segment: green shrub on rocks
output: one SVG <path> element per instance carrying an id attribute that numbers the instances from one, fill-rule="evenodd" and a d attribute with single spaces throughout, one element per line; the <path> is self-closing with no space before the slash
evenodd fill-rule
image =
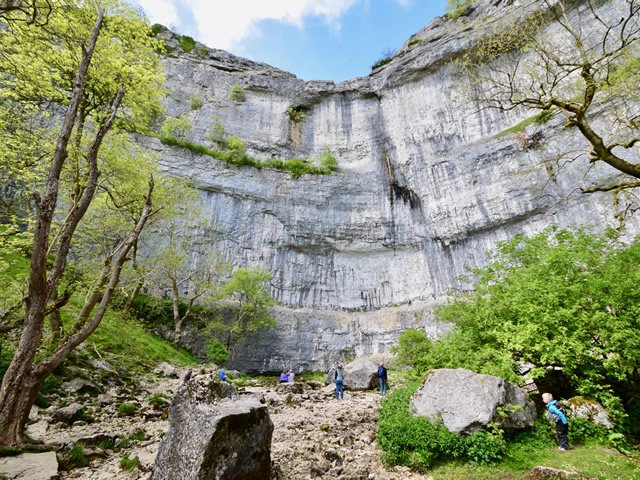
<path id="1" fill-rule="evenodd" d="M 245 89 L 241 86 L 236 84 L 233 84 L 230 89 L 229 96 L 230 100 L 239 103 L 246 101 L 246 93 Z"/>
<path id="2" fill-rule="evenodd" d="M 204 103 L 201 97 L 197 94 L 192 94 L 189 99 L 189 103 L 191 110 L 197 110 L 201 108 L 204 104 Z"/>
<path id="3" fill-rule="evenodd" d="M 383 451 L 382 460 L 386 465 L 405 465 L 416 471 L 424 472 L 446 459 L 465 459 L 480 465 L 494 464 L 502 459 L 506 450 L 506 444 L 502 432 L 496 429 L 477 432 L 471 435 L 460 435 L 449 432 L 444 426 L 433 423 L 422 417 L 409 414 L 410 397 L 419 386 L 419 382 L 412 382 L 402 389 L 395 390 L 384 398 L 378 421 L 377 441 Z"/>
<path id="4" fill-rule="evenodd" d="M 129 402 L 122 402 L 118 407 L 117 412 L 118 410 L 118 415 L 122 417 L 135 415 L 138 411 L 138 407 L 136 404 Z"/>
<path id="5" fill-rule="evenodd" d="M 140 464 L 140 461 L 138 456 L 132 457 L 134 458 L 129 458 L 128 453 L 121 458 L 120 462 L 120 466 L 123 470 L 130 471 L 136 468 L 139 468 Z"/>
<path id="6" fill-rule="evenodd" d="M 188 36 L 181 36 L 179 42 L 179 46 L 185 53 L 189 53 L 190 52 L 195 48 L 196 44 L 195 40 L 192 37 Z"/>

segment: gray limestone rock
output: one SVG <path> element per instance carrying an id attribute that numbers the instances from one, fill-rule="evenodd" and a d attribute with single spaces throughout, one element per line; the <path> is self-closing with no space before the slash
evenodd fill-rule
<path id="1" fill-rule="evenodd" d="M 351 362 L 344 367 L 344 382 L 345 388 L 352 390 L 365 390 L 376 387 L 377 382 L 377 371 L 378 367 L 374 362 L 367 358 L 360 358 Z"/>
<path id="2" fill-rule="evenodd" d="M 469 93 L 484 86 L 472 84 L 455 62 L 483 36 L 493 34 L 500 25 L 516 24 L 537 9 L 546 8 L 543 1 L 479 1 L 471 14 L 455 21 L 434 20 L 408 41 L 390 63 L 366 76 L 345 82 L 306 82 L 289 73 L 215 49 L 196 48 L 190 53 L 178 52 L 163 60 L 168 95 L 164 105 L 168 116 L 186 115 L 193 127 L 191 141 L 208 146 L 214 115 L 229 133 L 245 139 L 249 154 L 258 158 L 317 158 L 324 147 L 332 149 L 338 160 L 338 171 L 330 175 L 306 175 L 294 180 L 288 172 L 234 166 L 187 149 L 162 144 L 158 138 L 138 137 L 139 142 L 155 152 L 161 171 L 186 180 L 201 192 L 202 213 L 216 228 L 216 237 L 204 239 L 237 266 L 259 266 L 271 271 L 270 293 L 283 306 L 273 310 L 279 326 L 275 332 L 252 337 L 238 348 L 231 365 L 243 371 L 275 372 L 284 365 L 326 371 L 333 359 L 388 353 L 401 331 L 422 326 L 433 337 L 442 335 L 449 326 L 433 322 L 432 308 L 445 301 L 449 290 L 470 288 L 458 279 L 470 267 L 484 266 L 488 249 L 518 233 L 536 234 L 551 224 L 563 226 L 585 224 L 600 228 L 615 224 L 617 207 L 610 191 L 581 195 L 577 188 L 615 180 L 615 171 L 600 162 L 590 163 L 587 155 L 559 169 L 565 153 L 587 151 L 587 144 L 557 115 L 544 125 L 531 125 L 514 134 L 507 131 L 538 112 L 523 110 L 500 111 L 469 100 Z M 599 15 L 614 19 L 627 4 L 622 0 L 594 3 Z M 607 132 L 612 121 L 594 106 L 593 128 Z M 229 100 L 229 89 L 236 83 L 246 89 L 246 102 L 238 103 Z M 205 336 L 193 335 L 187 346 L 204 358 Z M 287 115 L 288 107 L 304 107 L 305 118 L 296 124 Z M 625 220 L 630 237 L 640 231 L 640 216 Z M 569 18 L 575 19 L 585 1 L 570 2 Z M 202 97 L 203 107 L 192 111 L 188 101 L 193 94 Z M 553 38 L 558 28 L 549 24 L 542 36 Z M 630 151 L 628 160 L 636 163 L 638 155 Z M 587 23 L 580 30 L 587 32 L 594 25 Z M 500 68 L 506 56 L 490 68 Z"/>
<path id="3" fill-rule="evenodd" d="M 607 411 L 596 400 L 580 396 L 576 396 L 569 399 L 565 402 L 562 403 L 567 406 L 570 417 L 586 419 L 597 425 L 599 425 L 607 429 L 612 429 L 613 425 Z"/>
<path id="4" fill-rule="evenodd" d="M 468 434 L 481 429 L 490 423 L 496 422 L 504 429 L 513 430 L 531 427 L 536 419 L 536 408 L 523 390 L 498 377 L 480 374 L 464 369 L 438 369 L 430 373 L 411 399 L 410 409 L 413 414 L 426 417 L 432 421 L 441 421 L 450 432 Z M 498 408 L 507 414 L 506 418 L 498 414 Z"/>
<path id="5" fill-rule="evenodd" d="M 55 421 L 64 423 L 70 425 L 81 416 L 85 408 L 83 405 L 75 402 L 65 407 L 61 408 L 57 410 L 53 413 L 52 418 Z"/>
<path id="6" fill-rule="evenodd" d="M 165 362 L 163 362 L 157 366 L 155 370 L 155 372 L 168 377 L 173 378 L 178 378 L 178 373 L 177 369 L 173 366 Z"/>
<path id="7" fill-rule="evenodd" d="M 61 388 L 68 393 L 73 393 L 77 394 L 84 393 L 95 393 L 98 391 L 98 387 L 92 382 L 88 380 L 81 378 L 75 378 L 70 381 L 64 382 L 61 386 Z"/>
<path id="8" fill-rule="evenodd" d="M 169 414 L 170 427 L 159 448 L 152 476 L 152 480 L 202 480 L 214 478 L 222 480 L 239 480 L 244 479 L 269 480 L 271 475 L 271 464 L 270 453 L 273 428 L 266 406 L 254 397 L 239 396 L 231 385 L 204 377 L 197 377 L 181 386 L 173 399 Z"/>
<path id="9" fill-rule="evenodd" d="M 0 478 L 5 478 L 8 480 L 54 480 L 58 478 L 58 464 L 55 452 L 45 452 L 47 453 L 28 454 L 23 454 L 13 457 L 0 458 Z"/>

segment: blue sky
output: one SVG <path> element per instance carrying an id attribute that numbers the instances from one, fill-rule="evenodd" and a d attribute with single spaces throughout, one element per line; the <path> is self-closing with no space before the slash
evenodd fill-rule
<path id="1" fill-rule="evenodd" d="M 261 61 L 293 73 L 306 80 L 328 80 L 341 81 L 368 74 L 373 63 L 381 57 L 383 51 L 397 48 L 411 35 L 445 11 L 446 0 L 179 0 L 137 0 L 146 12 L 151 22 L 169 26 L 181 34 L 189 35 L 211 47 L 224 49 L 238 55 Z"/>

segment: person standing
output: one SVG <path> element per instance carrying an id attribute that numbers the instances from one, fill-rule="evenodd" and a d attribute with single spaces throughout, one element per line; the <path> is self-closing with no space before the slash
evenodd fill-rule
<path id="1" fill-rule="evenodd" d="M 227 375 L 225 370 L 221 367 L 218 372 L 219 380 L 224 383 L 227 383 Z"/>
<path id="2" fill-rule="evenodd" d="M 335 375 L 336 397 L 338 399 L 343 400 L 344 388 L 344 374 L 343 365 L 338 361 L 335 366 L 335 372 L 334 377 Z"/>
<path id="3" fill-rule="evenodd" d="M 565 414 L 564 409 L 553 397 L 551 393 L 542 393 L 542 399 L 547 409 L 552 420 L 556 425 L 556 431 L 560 450 L 565 451 L 569 450 L 568 439 L 568 421 Z"/>
<path id="4" fill-rule="evenodd" d="M 377 374 L 380 391 L 381 395 L 385 395 L 388 389 L 387 376 L 387 370 L 384 365 L 384 361 L 380 361 L 378 369 Z"/>

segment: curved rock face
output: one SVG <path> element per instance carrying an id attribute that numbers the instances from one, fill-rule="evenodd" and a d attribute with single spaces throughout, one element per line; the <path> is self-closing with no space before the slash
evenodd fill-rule
<path id="1" fill-rule="evenodd" d="M 236 134 L 247 142 L 249 153 L 260 158 L 317 157 L 325 146 L 337 155 L 339 171 L 329 176 L 306 175 L 296 181 L 283 171 L 226 166 L 222 162 L 178 148 L 164 146 L 156 139 L 141 140 L 157 151 L 162 170 L 187 179 L 202 192 L 206 215 L 216 224 L 221 236 L 214 242 L 234 264 L 266 267 L 272 273 L 271 293 L 283 306 L 328 310 L 371 310 L 419 300 L 432 303 L 442 302 L 452 285 L 462 288 L 455 280 L 468 266 L 482 265 L 486 251 L 518 232 L 534 233 L 551 224 L 611 224 L 616 207 L 611 193 L 578 194 L 575 187 L 613 175 L 609 167 L 592 166 L 583 158 L 560 170 L 558 160 L 565 152 L 587 147 L 575 131 L 565 128 L 560 114 L 543 126 L 533 125 L 515 134 L 495 136 L 536 112 L 500 112 L 469 101 L 469 91 L 482 85 L 472 85 L 462 75 L 454 61 L 482 36 L 490 33 L 498 20 L 515 22 L 542 3 L 529 0 L 480 0 L 471 15 L 455 21 L 436 19 L 408 41 L 392 62 L 364 77 L 341 83 L 305 81 L 275 68 L 201 46 L 164 61 L 170 95 L 166 105 L 168 116 L 187 114 L 193 125 L 193 141 L 210 145 L 208 138 L 215 116 L 229 134 Z M 626 2 L 614 0 L 597 4 L 601 14 L 610 16 Z M 247 99 L 241 103 L 228 98 L 232 85 L 243 86 Z M 305 116 L 295 122 L 286 114 L 289 107 L 299 108 Z M 202 108 L 191 110 L 189 99 L 196 94 L 203 102 Z M 416 317 L 416 324 L 425 324 L 429 314 Z M 639 230 L 635 219 L 628 223 L 631 232 Z"/>
<path id="2" fill-rule="evenodd" d="M 498 377 L 480 374 L 464 369 L 438 369 L 430 373 L 411 399 L 410 410 L 413 414 L 426 417 L 433 422 L 441 421 L 450 432 L 469 434 L 482 428 L 493 422 L 497 422 L 503 429 L 514 430 L 533 426 L 536 416 L 535 406 L 523 390 Z M 498 409 L 503 409 L 505 416 L 499 414 Z"/>

